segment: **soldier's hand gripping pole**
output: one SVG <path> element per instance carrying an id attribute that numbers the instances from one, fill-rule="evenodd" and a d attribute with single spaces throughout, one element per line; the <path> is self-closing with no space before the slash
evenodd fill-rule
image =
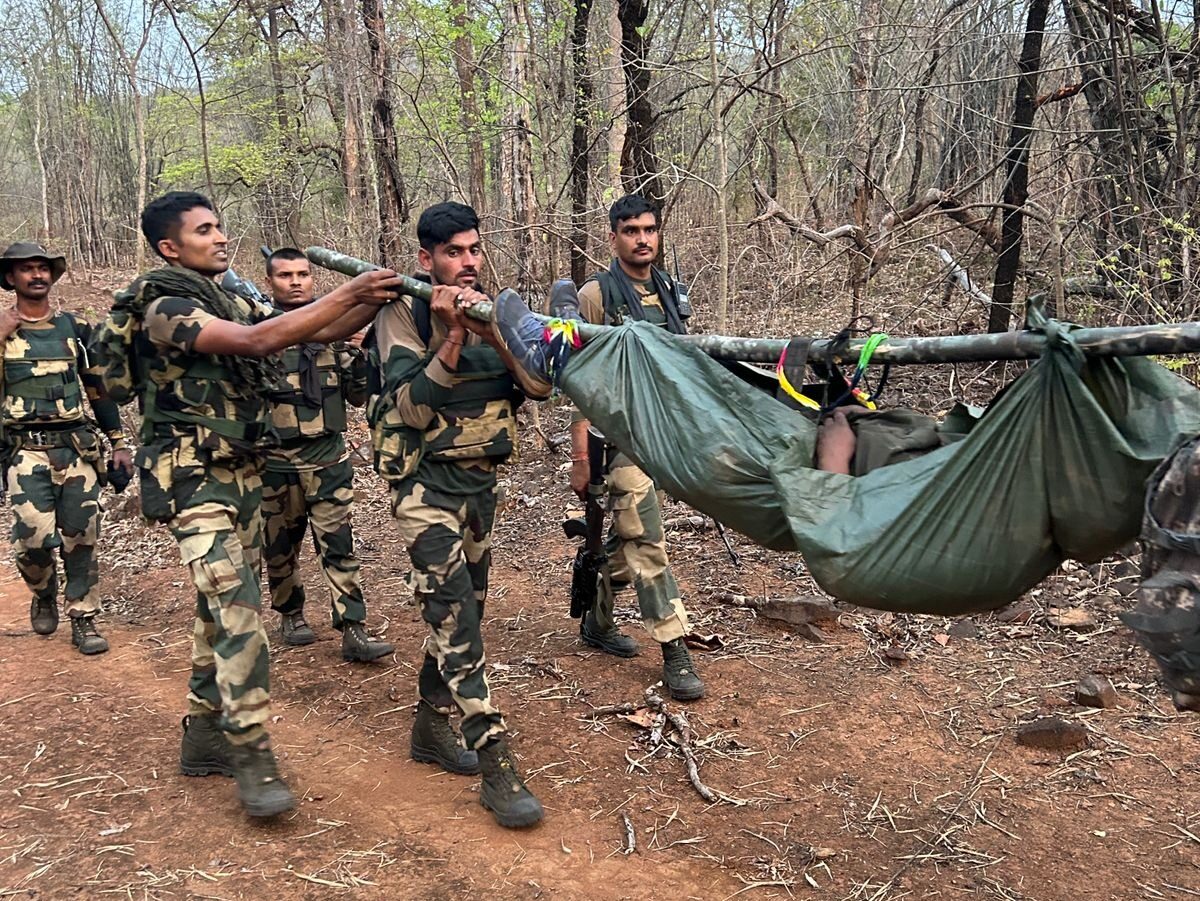
<path id="1" fill-rule="evenodd" d="M 603 435 L 589 427 L 587 443 L 589 478 L 585 503 L 585 515 L 582 527 L 578 519 L 568 519 L 562 524 L 567 537 L 582 537 L 585 541 L 578 551 L 573 565 L 570 599 L 570 616 L 579 619 L 593 608 L 597 600 L 600 574 L 607 559 L 604 546 L 604 522 L 605 462 L 606 448 Z"/>

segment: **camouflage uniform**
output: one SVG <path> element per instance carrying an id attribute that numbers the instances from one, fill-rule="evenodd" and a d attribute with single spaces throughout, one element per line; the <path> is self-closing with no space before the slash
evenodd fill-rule
<path id="1" fill-rule="evenodd" d="M 413 315 L 413 298 L 407 297 L 379 312 L 374 328 L 384 390 L 372 399 L 369 409 L 377 470 L 390 483 L 393 511 L 413 565 L 408 577 L 430 630 L 418 685 L 421 698 L 444 714 L 455 704 L 463 712 L 461 730 L 467 749 L 480 749 L 506 732 L 503 717 L 492 703 L 484 668 L 485 660 L 480 627 L 487 590 L 492 527 L 496 511 L 496 467 L 510 456 L 516 444 L 515 410 L 524 398 L 495 351 L 469 334 L 456 371 L 449 371 L 435 355 L 447 332 L 434 316 L 428 338 L 422 338 Z"/>
<path id="2" fill-rule="evenodd" d="M 191 349 L 202 327 L 217 319 L 192 297 L 162 296 L 146 305 L 140 332 L 147 340 L 139 357 L 145 377 L 143 444 L 135 458 L 140 477 L 143 515 L 169 526 L 197 591 L 188 713 L 199 716 L 221 711 L 221 726 L 231 743 L 242 746 L 263 737 L 269 713 L 268 644 L 260 615 L 261 518 L 261 442 L 268 428 L 266 393 L 237 386 L 226 358 L 197 354 Z M 236 321 L 249 325 L 273 314 L 265 304 L 235 298 Z"/>
<path id="3" fill-rule="evenodd" d="M 1121 615 L 1158 664 L 1177 708 L 1200 712 L 1200 438 L 1193 438 L 1164 461 L 1148 482 L 1142 532 L 1142 582 L 1137 592 L 1135 609 Z"/>
<path id="4" fill-rule="evenodd" d="M 601 576 L 596 606 L 592 612 L 597 628 L 603 632 L 616 627 L 613 618 L 616 592 L 633 583 L 644 627 L 657 642 L 665 643 L 685 635 L 688 630 L 687 615 L 669 562 L 661 518 L 661 507 L 664 497 L 650 478 L 625 454 L 610 446 L 606 479 L 610 525 L 607 543 L 608 562 Z M 606 315 L 599 284 L 591 279 L 580 288 L 579 296 L 583 318 L 594 324 L 620 324 L 623 313 L 618 309 Z M 640 297 L 646 322 L 666 328 L 667 317 L 652 285 L 634 282 L 633 287 Z"/>
<path id="5" fill-rule="evenodd" d="M 353 471 L 343 434 L 346 427 L 346 402 L 362 406 L 367 397 L 367 371 L 364 357 L 358 349 L 340 342 L 333 345 L 308 344 L 287 349 L 282 356 L 286 383 L 270 394 L 272 428 L 280 446 L 269 449 L 263 480 L 262 512 L 264 521 L 266 562 L 273 609 L 285 615 L 301 612 L 306 598 L 298 567 L 300 548 L 309 524 L 331 595 L 333 627 L 340 630 L 344 621 L 365 622 L 365 607 L 352 535 Z"/>
<path id="6" fill-rule="evenodd" d="M 59 547 L 66 580 L 67 613 L 74 618 L 90 618 L 100 611 L 100 600 L 95 590 L 99 573 L 94 551 L 99 532 L 102 453 L 98 436 L 84 416 L 83 397 L 87 396 L 97 420 L 115 450 L 126 446 L 116 405 L 100 395 L 100 381 L 88 371 L 86 347 L 92 333 L 89 325 L 63 311 L 42 322 L 22 324 L 3 345 L 4 452 L 13 516 L 12 538 L 17 568 L 35 597 L 57 604 L 57 576 L 53 550 Z"/>

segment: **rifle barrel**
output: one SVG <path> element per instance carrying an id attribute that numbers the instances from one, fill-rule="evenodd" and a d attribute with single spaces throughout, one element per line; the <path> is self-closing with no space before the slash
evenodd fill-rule
<path id="1" fill-rule="evenodd" d="M 993 334 L 903 338 L 890 338 L 876 349 L 871 359 L 871 364 L 936 364 L 1037 358 L 1044 352 L 1048 339 L 1040 332 L 1025 330 Z M 1081 328 L 1070 332 L 1079 349 L 1087 355 L 1111 357 L 1182 354 L 1200 351 L 1200 321 L 1123 327 Z M 713 335 L 687 335 L 679 338 L 717 359 L 775 365 L 786 348 L 790 339 L 754 338 Z M 379 268 L 375 264 L 321 247 L 310 247 L 304 252 L 314 264 L 351 276 Z M 839 363 L 856 363 L 866 339 L 854 339 L 833 357 Z M 431 285 L 402 275 L 405 293 L 426 299 L 431 298 Z M 829 339 L 817 339 L 810 346 L 810 357 L 823 360 L 829 347 Z M 485 321 L 490 317 L 491 303 L 481 303 L 469 308 L 467 315 Z M 598 336 L 607 326 L 584 324 L 578 329 L 583 340 Z"/>

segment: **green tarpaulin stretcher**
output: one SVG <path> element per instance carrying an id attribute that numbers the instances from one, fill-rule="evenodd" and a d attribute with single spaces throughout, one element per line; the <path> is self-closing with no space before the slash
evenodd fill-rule
<path id="1" fill-rule="evenodd" d="M 574 353 L 562 377 L 562 388 L 610 441 L 630 453 L 668 493 L 772 549 L 800 552 L 822 589 L 839 600 L 882 610 L 950 615 L 990 609 L 1012 602 L 1069 558 L 1091 563 L 1113 552 L 1138 535 L 1144 501 L 1144 484 L 1154 467 L 1184 439 L 1200 432 L 1200 391 L 1145 358 L 1085 359 L 1071 341 L 1068 327 L 1051 321 L 1043 326 L 1051 340 L 1046 354 L 996 398 L 979 420 L 959 415 L 949 429 L 966 435 L 931 452 L 853 477 L 812 469 L 816 424 L 743 381 L 698 350 L 643 322 L 610 329 Z"/>

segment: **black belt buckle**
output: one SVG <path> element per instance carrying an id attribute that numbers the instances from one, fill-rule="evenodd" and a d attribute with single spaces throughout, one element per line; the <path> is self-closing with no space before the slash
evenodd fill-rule
<path id="1" fill-rule="evenodd" d="M 52 443 L 50 436 L 50 432 L 43 430 L 31 430 L 23 432 L 24 443 L 29 445 L 43 447 L 51 447 Z"/>

